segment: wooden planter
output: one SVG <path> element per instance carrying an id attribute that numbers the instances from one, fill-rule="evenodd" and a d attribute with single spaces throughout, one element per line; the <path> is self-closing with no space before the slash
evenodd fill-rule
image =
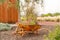
<path id="1" fill-rule="evenodd" d="M 18 21 L 18 9 L 17 4 L 17 0 L 12 0 L 14 1 L 10 0 L 5 0 L 4 2 L 0 2 L 0 22 L 9 23 L 14 23 Z"/>

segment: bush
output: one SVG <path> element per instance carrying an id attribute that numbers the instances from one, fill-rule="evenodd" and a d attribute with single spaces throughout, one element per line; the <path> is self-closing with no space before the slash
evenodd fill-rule
<path id="1" fill-rule="evenodd" d="M 60 25 L 56 25 L 58 26 L 54 26 L 56 27 L 53 31 L 49 33 L 48 37 L 45 38 L 45 40 L 47 39 L 52 40 L 60 40 Z"/>
<path id="2" fill-rule="evenodd" d="M 49 35 L 50 40 L 60 40 L 60 25 L 54 26 L 57 27 L 53 30 L 55 31 L 52 31 Z"/>
<path id="3" fill-rule="evenodd" d="M 1 23 L 0 24 L 0 31 L 5 30 L 11 30 L 11 28 L 9 24 Z"/>

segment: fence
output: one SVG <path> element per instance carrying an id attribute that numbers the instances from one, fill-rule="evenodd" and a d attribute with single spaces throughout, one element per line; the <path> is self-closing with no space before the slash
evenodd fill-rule
<path id="1" fill-rule="evenodd" d="M 14 23 L 18 21 L 18 10 L 19 12 L 18 8 L 18 4 L 17 0 L 1 0 L 0 3 L 0 22 L 9 23 Z"/>

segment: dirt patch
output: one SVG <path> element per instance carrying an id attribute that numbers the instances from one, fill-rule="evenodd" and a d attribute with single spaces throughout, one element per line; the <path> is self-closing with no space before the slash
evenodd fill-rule
<path id="1" fill-rule="evenodd" d="M 11 30 L 7 31 L 1 31 L 0 34 L 0 40 L 44 40 L 43 35 L 47 34 L 46 35 L 48 34 L 48 31 L 43 30 L 39 31 L 39 32 L 38 36 L 37 34 L 27 34 L 22 37 L 23 36 L 18 35 L 14 35 L 11 33 L 15 31 L 14 30 Z M 43 27 L 49 29 L 50 30 L 54 28 L 55 27 L 49 26 L 42 26 L 43 29 Z"/>

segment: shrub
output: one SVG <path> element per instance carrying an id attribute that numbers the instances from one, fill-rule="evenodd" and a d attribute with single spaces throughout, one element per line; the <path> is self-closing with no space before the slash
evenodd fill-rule
<path id="1" fill-rule="evenodd" d="M 49 33 L 48 38 L 47 36 L 45 40 L 47 39 L 52 40 L 60 40 L 60 25 L 56 25 L 58 26 L 54 26 L 56 27 L 53 31 Z"/>
<path id="2" fill-rule="evenodd" d="M 0 31 L 5 30 L 11 30 L 12 26 L 11 28 L 9 24 L 1 23 L 0 24 Z"/>

